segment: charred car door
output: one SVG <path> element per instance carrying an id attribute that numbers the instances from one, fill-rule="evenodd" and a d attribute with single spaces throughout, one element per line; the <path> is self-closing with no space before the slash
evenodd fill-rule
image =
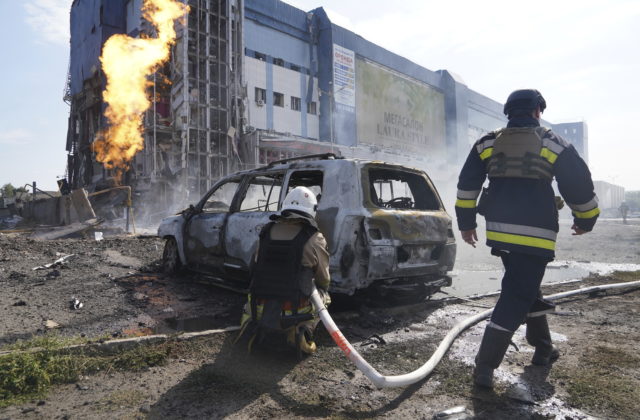
<path id="1" fill-rule="evenodd" d="M 192 216 L 188 221 L 185 228 L 185 241 L 184 246 L 187 263 L 190 268 L 202 272 L 214 274 L 222 274 L 222 267 L 224 260 L 223 233 L 225 223 L 233 207 L 235 195 L 243 178 L 237 177 L 228 180 L 224 180 L 212 188 L 197 205 Z"/>
<path id="2" fill-rule="evenodd" d="M 244 185 L 238 196 L 237 211 L 230 214 L 225 226 L 224 237 L 224 243 L 226 254 L 224 262 L 225 277 L 244 282 L 248 282 L 252 263 L 259 239 L 259 235 L 264 225 L 270 222 L 269 217 L 277 212 L 281 201 L 282 187 L 284 176 L 284 171 L 252 175 Z"/>

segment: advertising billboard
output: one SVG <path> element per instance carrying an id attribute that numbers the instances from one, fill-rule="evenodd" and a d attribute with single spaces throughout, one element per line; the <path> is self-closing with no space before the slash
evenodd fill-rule
<path id="1" fill-rule="evenodd" d="M 444 94 L 429 85 L 407 77 L 365 60 L 356 58 L 356 101 L 357 133 L 358 143 L 376 145 L 386 148 L 392 148 L 399 151 L 433 158 L 445 153 L 446 144 L 445 133 L 445 117 Z"/>
<path id="2" fill-rule="evenodd" d="M 353 51 L 333 43 L 333 93 L 336 109 L 343 111 L 354 112 L 356 103 L 355 102 L 356 89 L 355 88 L 355 55 Z"/>

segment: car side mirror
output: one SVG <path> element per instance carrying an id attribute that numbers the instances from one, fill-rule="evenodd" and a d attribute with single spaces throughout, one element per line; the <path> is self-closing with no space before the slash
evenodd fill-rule
<path id="1" fill-rule="evenodd" d="M 180 212 L 184 217 L 188 217 L 193 214 L 196 213 L 196 209 L 194 205 L 192 204 L 190 204 L 188 208 L 185 209 Z"/>

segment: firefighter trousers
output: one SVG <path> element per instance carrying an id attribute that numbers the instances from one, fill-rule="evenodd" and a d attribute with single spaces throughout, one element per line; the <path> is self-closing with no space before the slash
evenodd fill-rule
<path id="1" fill-rule="evenodd" d="M 542 279 L 547 265 L 551 260 L 550 258 L 515 252 L 509 252 L 499 251 L 505 270 L 502 282 L 500 296 L 491 317 L 492 323 L 506 330 L 514 331 L 525 321 L 527 313 L 538 296 Z"/>

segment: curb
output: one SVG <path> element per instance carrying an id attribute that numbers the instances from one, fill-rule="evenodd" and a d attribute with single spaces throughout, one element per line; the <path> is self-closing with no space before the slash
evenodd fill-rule
<path id="1" fill-rule="evenodd" d="M 174 339 L 178 341 L 182 341 L 224 333 L 237 331 L 241 326 L 231 326 L 221 329 L 217 329 L 171 335 L 163 334 L 117 339 L 101 342 L 97 342 L 82 344 L 76 344 L 55 349 L 55 351 L 77 351 L 87 349 L 93 349 L 108 352 L 118 352 L 130 349 L 138 345 L 146 345 L 159 343 Z M 22 350 L 4 351 L 0 352 L 0 357 L 17 354 L 34 353 L 45 350 L 45 348 L 37 347 L 26 350 Z"/>

